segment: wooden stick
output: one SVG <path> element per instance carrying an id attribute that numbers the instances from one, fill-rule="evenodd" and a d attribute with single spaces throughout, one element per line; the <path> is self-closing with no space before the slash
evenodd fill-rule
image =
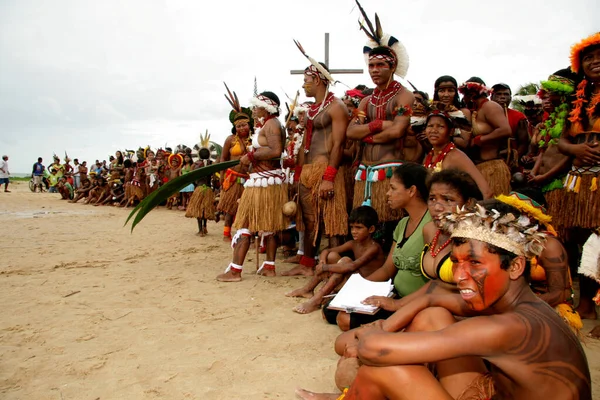
<path id="1" fill-rule="evenodd" d="M 290 111 L 288 117 L 286 121 L 285 127 L 287 130 L 287 126 L 293 114 L 295 107 L 296 107 L 299 95 L 299 90 L 297 90 L 295 98 L 290 108 Z"/>
<path id="2" fill-rule="evenodd" d="M 260 239 L 260 235 L 258 232 L 257 235 L 255 239 L 256 257 L 256 269 L 258 272 L 259 266 L 259 255 Z"/>

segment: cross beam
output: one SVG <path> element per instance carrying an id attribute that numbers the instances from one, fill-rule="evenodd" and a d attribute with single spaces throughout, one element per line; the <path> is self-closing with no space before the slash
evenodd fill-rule
<path id="1" fill-rule="evenodd" d="M 332 74 L 361 74 L 364 72 L 363 69 L 331 69 L 328 71 Z M 329 68 L 329 33 L 325 33 L 325 55 L 324 59 L 326 64 Z M 293 75 L 303 75 L 305 70 L 292 70 L 289 72 Z"/>

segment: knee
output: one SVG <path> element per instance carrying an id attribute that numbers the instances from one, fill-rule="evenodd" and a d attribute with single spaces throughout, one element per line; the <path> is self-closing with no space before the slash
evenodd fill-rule
<path id="1" fill-rule="evenodd" d="M 337 336 L 334 346 L 335 352 L 342 357 L 345 353 L 347 346 L 356 342 L 355 336 L 354 335 L 354 331 L 347 331 Z"/>
<path id="2" fill-rule="evenodd" d="M 341 258 L 340 254 L 336 252 L 329 252 L 327 255 L 326 259 L 326 263 L 329 264 L 334 264 L 338 262 Z"/>
<path id="3" fill-rule="evenodd" d="M 338 327 L 343 331 L 348 331 L 350 328 L 350 314 L 344 312 L 340 312 L 337 317 L 336 320 Z"/>
<path id="4" fill-rule="evenodd" d="M 424 310 L 417 314 L 407 329 L 409 331 L 433 331 L 440 330 L 456 322 L 456 321 L 450 312 L 443 308 L 439 307 L 432 307 Z"/>

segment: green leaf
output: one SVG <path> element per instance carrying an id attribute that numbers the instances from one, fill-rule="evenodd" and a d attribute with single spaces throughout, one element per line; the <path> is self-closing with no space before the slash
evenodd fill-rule
<path id="1" fill-rule="evenodd" d="M 217 172 L 231 168 L 239 164 L 239 160 L 226 161 L 228 162 L 217 163 L 194 170 L 184 175 L 182 175 L 168 182 L 150 194 L 133 209 L 126 220 L 125 226 L 135 214 L 132 224 L 131 232 L 139 222 L 152 210 L 173 195 L 177 193 L 191 183 L 199 179 L 213 174 Z"/>

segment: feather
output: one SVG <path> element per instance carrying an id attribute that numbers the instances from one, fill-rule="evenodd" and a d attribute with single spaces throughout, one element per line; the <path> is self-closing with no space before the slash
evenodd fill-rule
<path id="1" fill-rule="evenodd" d="M 383 36 L 383 32 L 379 17 L 378 16 L 376 12 L 375 16 L 376 28 L 376 34 L 379 39 L 381 39 Z"/>
<path id="2" fill-rule="evenodd" d="M 234 110 L 238 112 L 241 112 L 241 108 L 239 104 L 239 101 L 235 92 L 232 93 L 228 87 L 225 82 L 223 82 L 226 88 L 228 95 L 224 95 Z"/>
<path id="3" fill-rule="evenodd" d="M 413 89 L 414 91 L 418 91 L 418 89 L 411 83 L 413 82 L 411 82 L 407 80 L 407 81 Z"/>
<path id="4" fill-rule="evenodd" d="M 373 34 L 369 32 L 367 28 L 366 29 L 364 25 L 359 19 L 359 26 L 362 31 L 374 42 L 379 44 L 378 40 L 377 39 Z"/>
<path id="5" fill-rule="evenodd" d="M 188 185 L 201 178 L 235 166 L 239 164 L 240 160 L 233 160 L 221 163 L 217 163 L 194 170 L 184 175 L 182 175 L 168 182 L 164 185 L 150 194 L 133 209 L 126 220 L 125 226 L 131 218 L 135 216 L 132 223 L 131 232 L 135 227 L 149 212 Z"/>
<path id="6" fill-rule="evenodd" d="M 370 32 L 370 37 L 372 37 L 376 43 L 380 44 L 379 37 L 378 39 L 377 34 L 374 28 L 365 11 L 361 5 L 358 1 L 359 0 L 355 0 L 357 5 L 358 5 L 359 9 L 365 20 L 369 29 L 369 33 L 365 30 L 364 25 L 361 24 L 361 26 L 365 32 L 365 33 L 369 34 Z"/>

